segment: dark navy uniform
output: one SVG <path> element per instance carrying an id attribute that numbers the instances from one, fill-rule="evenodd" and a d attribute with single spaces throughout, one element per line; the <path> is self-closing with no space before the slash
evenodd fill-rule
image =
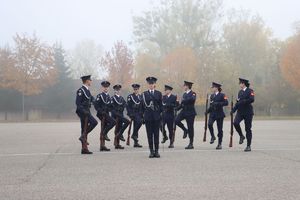
<path id="1" fill-rule="evenodd" d="M 240 144 L 243 143 L 244 136 L 241 129 L 240 124 L 240 123 L 243 119 L 245 123 L 245 127 L 247 142 L 247 147 L 244 151 L 251 151 L 251 148 L 250 148 L 252 140 L 252 132 L 251 127 L 252 129 L 252 123 L 253 115 L 254 115 L 252 103 L 253 103 L 255 99 L 255 95 L 253 90 L 249 87 L 250 85 L 248 80 L 240 78 L 240 83 L 244 83 L 246 86 L 245 88 L 239 91 L 237 101 L 232 111 L 231 112 L 233 113 L 237 111 L 237 113 L 234 120 L 234 126 L 240 137 Z"/>
<path id="2" fill-rule="evenodd" d="M 83 85 L 80 89 L 77 90 L 76 95 L 76 113 L 80 119 L 81 125 L 81 136 L 79 139 L 82 143 L 83 148 L 82 153 L 88 153 L 87 146 L 86 147 L 87 141 L 87 135 L 84 135 L 84 131 L 86 131 L 86 134 L 90 133 L 97 125 L 98 123 L 95 118 L 91 115 L 90 109 L 92 101 L 93 101 L 93 97 L 90 92 L 87 86 Z M 84 76 L 80 78 L 84 81 L 91 78 L 89 77 L 91 76 Z M 85 128 L 85 121 L 87 118 L 87 130 L 84 130 Z"/>
<path id="3" fill-rule="evenodd" d="M 112 109 L 111 99 L 108 93 L 103 92 L 99 94 L 98 94 L 95 101 L 94 106 L 97 111 L 97 116 L 101 121 L 102 125 L 101 130 L 102 128 L 100 135 L 100 151 L 108 151 L 111 149 L 106 148 L 105 143 L 105 139 L 106 141 L 110 141 L 110 140 L 107 135 L 108 135 L 108 133 L 116 124 L 115 120 L 110 116 L 110 112 Z M 104 81 L 100 84 L 104 87 L 109 87 L 110 83 L 108 81 Z"/>
<path id="4" fill-rule="evenodd" d="M 150 152 L 150 156 L 148 157 L 159 157 L 158 151 L 159 149 L 159 130 L 161 117 L 162 109 L 162 94 L 160 91 L 154 90 L 149 90 L 144 92 L 143 91 L 142 97 L 143 101 L 144 120 L 145 122 L 148 141 Z M 149 77 L 146 79 L 149 84 L 153 84 L 155 83 L 157 79 L 153 77 Z M 155 151 L 154 153 L 154 149 L 155 147 Z"/>
<path id="5" fill-rule="evenodd" d="M 133 122 L 133 132 L 131 137 L 134 141 L 134 147 L 142 147 L 142 146 L 138 144 L 138 132 L 141 127 L 143 122 L 143 118 L 142 101 L 142 97 L 140 94 L 136 94 L 134 93 L 127 96 L 127 115 L 130 117 Z M 132 87 L 134 88 L 138 88 L 141 86 L 137 84 L 133 84 Z"/>
<path id="6" fill-rule="evenodd" d="M 175 112 L 175 108 L 179 106 L 179 104 L 177 100 L 177 96 L 172 94 L 168 95 L 164 95 L 162 99 L 163 110 L 162 119 L 162 128 L 163 138 L 164 136 L 162 143 L 163 143 L 168 139 L 165 128 L 165 125 L 167 125 L 168 130 L 169 134 L 170 144 L 169 148 L 173 148 L 174 134 L 174 128 Z M 166 89 L 172 90 L 173 88 L 169 86 L 166 85 L 165 88 Z"/>
<path id="7" fill-rule="evenodd" d="M 123 113 L 126 106 L 126 102 L 122 96 L 118 95 L 114 95 L 111 99 L 113 108 L 112 111 L 112 116 L 115 120 L 117 122 L 116 127 L 116 134 L 117 140 L 116 145 L 115 143 L 116 148 L 121 148 L 123 147 L 119 144 L 119 140 L 125 141 L 123 134 L 130 122 L 129 121 L 124 115 Z"/>
<path id="8" fill-rule="evenodd" d="M 183 94 L 181 103 L 178 109 L 182 109 L 175 120 L 176 125 L 180 127 L 184 132 L 184 134 L 183 138 L 186 138 L 188 133 L 190 141 L 189 145 L 185 148 L 187 149 L 191 149 L 193 148 L 194 134 L 194 121 L 195 117 L 197 114 L 195 109 L 196 93 L 191 90 L 189 90 Z M 185 85 L 187 85 L 191 87 L 193 83 L 185 81 Z M 187 129 L 181 121 L 183 120 L 186 120 L 187 124 Z"/>
<path id="9" fill-rule="evenodd" d="M 218 135 L 218 145 L 217 149 L 221 149 L 223 147 L 221 147 L 223 136 L 223 121 L 225 117 L 225 114 L 223 108 L 224 106 L 228 106 L 228 100 L 225 94 L 224 93 L 218 92 L 210 95 L 210 106 L 208 109 L 207 113 L 209 113 L 209 116 L 208 127 L 210 131 L 211 137 L 211 144 L 214 142 L 215 138 L 213 126 L 213 124 L 216 120 L 217 123 Z M 219 91 L 221 91 L 220 87 L 222 85 L 215 83 L 214 82 L 212 87 L 215 87 L 219 89 Z"/>

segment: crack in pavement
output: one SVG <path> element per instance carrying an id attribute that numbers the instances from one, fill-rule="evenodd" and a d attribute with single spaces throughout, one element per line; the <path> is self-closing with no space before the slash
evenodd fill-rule
<path id="1" fill-rule="evenodd" d="M 58 147 L 55 152 L 49 154 L 40 166 L 38 166 L 38 168 L 32 173 L 28 175 L 24 178 L 22 180 L 19 184 L 20 185 L 27 183 L 29 183 L 43 168 L 49 163 L 51 159 L 55 157 L 55 154 L 59 153 L 59 152 L 62 147 L 62 145 Z"/>

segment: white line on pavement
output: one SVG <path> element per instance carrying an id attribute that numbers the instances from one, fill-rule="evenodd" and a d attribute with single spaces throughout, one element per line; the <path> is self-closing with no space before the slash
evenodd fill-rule
<path id="1" fill-rule="evenodd" d="M 167 153 L 180 153 L 185 152 L 183 153 L 203 152 L 215 152 L 219 153 L 236 152 L 240 152 L 243 150 L 241 149 L 232 149 L 222 150 L 218 151 L 213 149 L 199 149 L 189 150 L 179 149 L 177 150 L 169 150 L 162 152 L 163 151 L 159 152 L 162 154 Z M 8 157 L 27 156 L 46 156 L 53 155 L 57 156 L 76 155 L 80 155 L 80 151 L 79 153 L 10 153 L 0 154 L 0 157 Z M 147 153 L 150 151 L 148 150 L 130 151 L 124 150 L 126 151 L 120 151 L 100 152 L 94 152 L 94 155 L 101 154 L 126 154 L 143 153 Z M 251 151 L 253 152 L 258 151 L 300 151 L 300 149 L 255 149 Z"/>

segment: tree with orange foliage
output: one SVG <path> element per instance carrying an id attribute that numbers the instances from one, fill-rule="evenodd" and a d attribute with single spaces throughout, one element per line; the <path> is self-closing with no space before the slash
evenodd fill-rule
<path id="1" fill-rule="evenodd" d="M 172 85 L 176 89 L 180 89 L 178 88 L 182 85 L 182 81 L 185 80 L 193 81 L 196 80 L 199 75 L 197 71 L 197 67 L 199 63 L 199 61 L 195 53 L 192 49 L 193 48 L 185 47 L 180 47 L 175 49 L 169 53 L 162 59 L 161 70 L 161 74 L 162 78 Z"/>
<path id="2" fill-rule="evenodd" d="M 111 51 L 105 53 L 105 55 L 101 60 L 100 64 L 105 67 L 108 71 L 108 74 L 109 80 L 113 80 L 115 83 L 119 83 L 120 84 L 126 88 L 127 87 L 132 83 L 133 77 L 133 66 L 134 66 L 132 53 L 131 51 L 123 41 L 117 41 L 114 45 Z"/>
<path id="3" fill-rule="evenodd" d="M 24 35 L 15 34 L 17 35 L 13 38 L 15 43 L 14 47 L 11 51 L 8 47 L 0 50 L 1 78 L 1 82 L 0 87 L 9 89 L 13 89 L 18 91 L 22 93 L 23 115 L 24 117 L 24 96 L 36 95 L 41 93 L 44 89 L 54 84 L 56 80 L 57 74 L 54 56 L 53 48 L 43 43 L 34 35 L 31 37 Z"/>
<path id="4" fill-rule="evenodd" d="M 283 52 L 280 62 L 280 66 L 282 74 L 284 78 L 293 88 L 298 90 L 299 92 L 300 90 L 300 83 L 299 79 L 300 75 L 300 53 L 299 55 L 300 49 L 300 30 L 298 33 L 289 40 L 287 45 L 284 51 Z"/>

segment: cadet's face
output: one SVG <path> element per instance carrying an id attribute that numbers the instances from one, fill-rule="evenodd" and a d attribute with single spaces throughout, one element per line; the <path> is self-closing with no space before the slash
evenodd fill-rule
<path id="1" fill-rule="evenodd" d="M 187 91 L 189 89 L 187 85 L 183 85 L 184 92 L 185 91 Z"/>
<path id="2" fill-rule="evenodd" d="M 91 86 L 91 82 L 93 81 L 89 80 L 86 80 L 85 83 L 85 85 L 90 86 Z"/>
<path id="3" fill-rule="evenodd" d="M 115 90 L 115 94 L 119 94 L 118 95 L 120 94 L 120 90 Z"/>
<path id="4" fill-rule="evenodd" d="M 245 84 L 243 83 L 241 83 L 239 84 L 241 89 L 243 89 L 245 86 Z"/>
<path id="5" fill-rule="evenodd" d="M 103 92 L 107 93 L 109 89 L 108 87 L 103 87 Z"/>
<path id="6" fill-rule="evenodd" d="M 139 89 L 137 88 L 135 88 L 134 91 L 135 94 L 138 94 L 139 93 Z"/>
<path id="7" fill-rule="evenodd" d="M 171 93 L 171 90 L 165 90 L 165 94 L 168 95 Z"/>
<path id="8" fill-rule="evenodd" d="M 155 89 L 155 84 L 153 83 L 154 84 L 149 84 L 149 89 L 151 90 Z"/>

